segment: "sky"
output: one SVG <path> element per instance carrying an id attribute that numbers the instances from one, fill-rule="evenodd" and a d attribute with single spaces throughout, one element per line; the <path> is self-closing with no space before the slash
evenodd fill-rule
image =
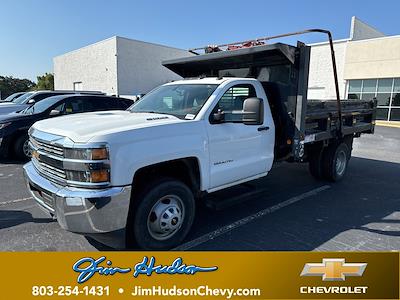
<path id="1" fill-rule="evenodd" d="M 281 0 L 277 1 L 247 0 L 212 0 L 183 1 L 179 0 L 158 1 L 152 0 L 142 1 L 98 0 L 0 0 L 0 76 L 10 76 L 35 80 L 37 76 L 53 70 L 52 58 L 70 51 L 116 35 L 185 49 L 203 46 L 210 44 L 220 44 L 312 28 L 324 28 L 332 31 L 334 39 L 341 39 L 349 37 L 351 17 L 355 16 L 388 35 L 400 35 L 399 16 L 400 4 L 398 0 L 365 1 L 353 0 L 341 1 Z M 304 43 L 325 41 L 325 37 L 317 34 L 300 38 Z"/>

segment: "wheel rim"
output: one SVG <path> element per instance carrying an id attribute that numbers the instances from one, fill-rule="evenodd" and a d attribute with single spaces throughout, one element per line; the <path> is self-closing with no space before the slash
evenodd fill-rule
<path id="1" fill-rule="evenodd" d="M 23 146 L 23 152 L 26 157 L 31 157 L 31 153 L 29 145 L 29 140 L 25 140 Z"/>
<path id="2" fill-rule="evenodd" d="M 155 203 L 150 212 L 148 216 L 147 225 L 148 231 L 153 238 L 157 240 L 165 240 L 171 238 L 179 230 L 183 223 L 184 217 L 184 206 L 181 198 L 175 195 L 168 195 L 161 198 Z"/>
<path id="3" fill-rule="evenodd" d="M 344 173 L 346 168 L 347 160 L 346 154 L 344 151 L 340 151 L 337 156 L 336 163 L 336 171 L 337 175 L 342 176 Z"/>

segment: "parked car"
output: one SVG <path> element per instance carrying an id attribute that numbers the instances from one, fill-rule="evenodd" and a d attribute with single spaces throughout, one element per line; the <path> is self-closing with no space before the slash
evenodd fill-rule
<path id="1" fill-rule="evenodd" d="M 0 103 L 0 115 L 5 114 L 22 111 L 24 109 L 44 99 L 52 96 L 68 94 L 76 94 L 76 91 L 58 91 L 42 90 L 40 91 L 36 91 L 27 93 L 17 98 L 11 102 L 5 102 Z M 100 95 L 104 93 L 93 91 L 79 91 L 80 94 L 95 94 Z"/>
<path id="2" fill-rule="evenodd" d="M 37 121 L 53 117 L 87 112 L 113 110 L 125 110 L 134 103 L 132 100 L 122 98 L 100 95 L 91 95 L 76 94 L 72 95 L 61 95 L 49 97 L 19 112 L 0 116 L 0 154 L 7 155 L 14 153 L 18 158 L 23 159 L 29 157 L 28 136 L 28 129 Z"/>
<path id="3" fill-rule="evenodd" d="M 0 103 L 6 103 L 13 102 L 13 100 L 14 100 L 26 93 L 27 92 L 17 92 L 12 94 L 6 98 L 2 100 L 0 100 Z"/>

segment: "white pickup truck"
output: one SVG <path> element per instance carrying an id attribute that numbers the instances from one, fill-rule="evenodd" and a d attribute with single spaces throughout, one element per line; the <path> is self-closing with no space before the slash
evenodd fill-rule
<path id="1" fill-rule="evenodd" d="M 302 45 L 271 44 L 248 48 L 210 53 L 166 62 L 165 66 L 184 76 L 196 76 L 197 78 L 167 83 L 153 90 L 126 111 L 97 112 L 67 116 L 37 122 L 29 131 L 33 159 L 23 167 L 28 188 L 39 205 L 56 218 L 61 227 L 67 230 L 93 236 L 123 232 L 127 243 L 145 249 L 169 249 L 181 243 L 190 230 L 195 216 L 195 203 L 202 200 L 204 195 L 265 176 L 270 171 L 274 161 L 309 162 L 311 173 L 316 177 L 334 181 L 343 179 L 351 153 L 353 137 L 373 132 L 376 101 L 341 101 L 339 110 L 337 101 L 307 101 L 309 47 Z"/>

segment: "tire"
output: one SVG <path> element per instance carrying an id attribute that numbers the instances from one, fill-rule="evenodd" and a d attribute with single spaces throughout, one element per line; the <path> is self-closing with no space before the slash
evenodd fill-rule
<path id="1" fill-rule="evenodd" d="M 162 178 L 147 185 L 144 189 L 133 196 L 133 204 L 128 218 L 127 229 L 127 243 L 128 247 L 137 247 L 147 250 L 165 250 L 170 249 L 182 243 L 184 239 L 189 232 L 193 223 L 195 214 L 195 202 L 193 194 L 189 188 L 182 182 L 171 178 Z"/>
<path id="2" fill-rule="evenodd" d="M 323 153 L 323 149 L 321 146 L 310 151 L 309 156 L 309 171 L 314 178 L 318 180 L 319 180 L 323 179 L 322 164 Z"/>
<path id="3" fill-rule="evenodd" d="M 324 178 L 330 181 L 335 182 L 340 181 L 345 175 L 350 157 L 350 151 L 347 145 L 345 143 L 335 144 L 332 144 L 324 151 L 322 164 L 322 170 Z"/>
<path id="4" fill-rule="evenodd" d="M 29 140 L 29 139 L 28 135 L 24 134 L 17 138 L 14 144 L 14 150 L 16 157 L 17 158 L 21 160 L 26 160 L 30 158 L 30 152 L 28 144 Z"/>

